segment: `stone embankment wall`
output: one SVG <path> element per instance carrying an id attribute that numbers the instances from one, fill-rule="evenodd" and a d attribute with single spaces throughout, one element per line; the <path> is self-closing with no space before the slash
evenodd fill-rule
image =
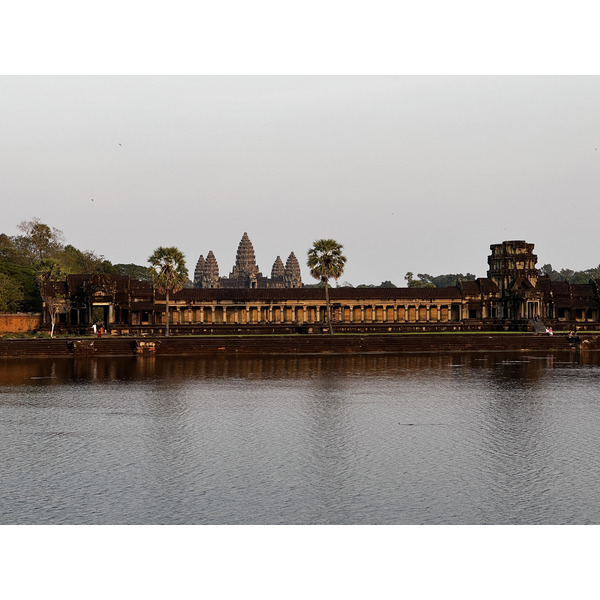
<path id="1" fill-rule="evenodd" d="M 0 336 L 9 333 L 24 333 L 38 330 L 42 324 L 42 317 L 41 313 L 0 313 Z"/>
<path id="2" fill-rule="evenodd" d="M 472 351 L 525 351 L 600 350 L 600 335 L 585 334 L 580 336 L 578 344 L 563 335 L 551 336 L 528 334 L 412 334 L 408 335 L 383 335 L 353 336 L 349 335 L 267 336 L 185 338 L 170 337 L 134 339 L 121 337 L 70 339 L 12 339 L 0 340 L 0 357 L 60 357 L 125 356 L 171 356 L 196 355 L 200 356 L 289 354 L 337 354 L 402 353 Z"/>

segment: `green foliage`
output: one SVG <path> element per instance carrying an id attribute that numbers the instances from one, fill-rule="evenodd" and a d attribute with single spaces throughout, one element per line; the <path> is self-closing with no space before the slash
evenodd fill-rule
<path id="1" fill-rule="evenodd" d="M 0 312 L 18 312 L 22 310 L 23 302 L 25 298 L 24 292 L 21 286 L 13 279 L 6 274 L 0 273 Z"/>
<path id="2" fill-rule="evenodd" d="M 153 283 L 161 290 L 167 292 L 175 292 L 181 290 L 187 281 L 188 271 L 185 265 L 185 258 L 182 252 L 175 247 L 158 247 L 148 259 L 151 266 L 150 271 Z"/>
<path id="3" fill-rule="evenodd" d="M 574 271 L 570 269 L 561 269 L 560 271 L 556 271 L 551 264 L 544 264 L 539 270 L 540 275 L 545 276 L 545 275 L 549 276 L 552 281 L 567 281 L 573 284 L 587 284 L 591 278 L 600 278 L 600 266 L 580 271 Z"/>
<path id="4" fill-rule="evenodd" d="M 67 276 L 67 272 L 60 261 L 55 259 L 42 259 L 37 263 L 36 268 L 37 278 L 39 282 L 48 281 L 58 281 L 63 279 Z"/>
<path id="5" fill-rule="evenodd" d="M 408 283 L 408 287 L 411 288 L 434 288 L 437 286 L 431 282 L 427 282 L 419 279 L 420 280 L 413 280 Z"/>
<path id="6" fill-rule="evenodd" d="M 422 287 L 433 287 L 442 288 L 455 286 L 458 281 L 474 281 L 478 278 L 474 274 L 468 273 L 464 276 L 462 273 L 452 274 L 445 274 L 436 276 L 432 276 L 427 274 L 420 274 L 419 272 L 418 276 L 420 280 L 433 285 L 427 286 L 419 286 Z"/>
<path id="7" fill-rule="evenodd" d="M 539 275 L 544 276 L 549 276 L 552 281 L 562 281 L 563 279 L 559 272 L 553 269 L 551 264 L 547 263 L 542 266 L 538 271 Z"/>
<path id="8" fill-rule="evenodd" d="M 347 258 L 342 254 L 343 246 L 332 239 L 321 239 L 315 241 L 308 252 L 308 259 L 307 264 L 313 277 L 325 283 L 331 278 L 338 279 L 343 273 Z"/>
<path id="9" fill-rule="evenodd" d="M 132 263 L 128 264 L 120 264 L 120 263 L 113 266 L 117 274 L 131 277 L 133 279 L 144 281 L 151 281 L 152 277 L 151 272 L 149 268 L 144 266 L 138 265 Z"/>
<path id="10" fill-rule="evenodd" d="M 71 245 L 66 245 L 60 255 L 59 261 L 63 264 L 64 270 L 69 274 L 78 273 L 95 274 L 99 273 L 118 274 L 110 261 L 105 260 L 103 256 L 97 256 L 93 251 L 82 251 Z"/>
<path id="11" fill-rule="evenodd" d="M 39 218 L 35 217 L 30 221 L 22 221 L 18 227 L 25 234 L 19 241 L 21 248 L 35 260 L 40 260 L 51 256 L 62 249 L 63 232 L 55 228 L 51 228 L 47 225 L 41 222 Z"/>
<path id="12" fill-rule="evenodd" d="M 447 274 L 435 276 L 420 273 L 417 275 L 419 279 L 414 279 L 414 276 L 412 272 L 407 272 L 405 279 L 407 282 L 409 288 L 442 288 L 455 286 L 459 280 L 466 281 L 476 281 L 476 276 L 470 273 L 463 275 L 462 273 L 454 274 Z"/>
<path id="13" fill-rule="evenodd" d="M 20 291 L 23 297 L 17 310 L 24 312 L 37 312 L 41 311 L 42 305 L 42 300 L 39 292 L 37 271 L 34 266 L 19 264 L 0 257 L 0 273 L 8 277 Z"/>

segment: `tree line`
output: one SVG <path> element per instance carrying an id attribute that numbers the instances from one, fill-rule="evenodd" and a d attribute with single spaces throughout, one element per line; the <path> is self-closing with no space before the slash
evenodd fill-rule
<path id="1" fill-rule="evenodd" d="M 61 279 L 70 274 L 83 273 L 104 273 L 118 275 L 128 275 L 134 279 L 151 280 L 151 273 L 147 267 L 133 264 L 113 264 L 102 256 L 88 250 L 80 250 L 70 244 L 65 244 L 63 232 L 44 223 L 35 217 L 28 221 L 22 221 L 18 226 L 20 235 L 10 236 L 0 233 L 0 312 L 40 312 L 42 308 L 42 299 L 40 293 L 40 282 L 45 279 Z"/>

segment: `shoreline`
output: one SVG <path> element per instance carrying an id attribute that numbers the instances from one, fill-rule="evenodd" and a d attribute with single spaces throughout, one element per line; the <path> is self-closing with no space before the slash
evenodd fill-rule
<path id="1" fill-rule="evenodd" d="M 369 334 L 321 334 L 286 336 L 260 335 L 145 337 L 108 336 L 101 338 L 85 337 L 43 338 L 18 338 L 0 339 L 0 358 L 28 358 L 61 357 L 68 358 L 112 356 L 185 356 L 260 355 L 356 354 L 393 354 L 430 352 L 517 351 L 596 351 L 600 350 L 600 333 L 581 332 L 578 337 L 580 343 L 576 343 L 563 333 L 548 336 L 543 334 L 482 332 L 472 333 L 439 333 Z"/>

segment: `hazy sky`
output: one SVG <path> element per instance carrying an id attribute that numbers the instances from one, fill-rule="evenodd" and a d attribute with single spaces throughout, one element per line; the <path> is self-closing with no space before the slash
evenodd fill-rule
<path id="1" fill-rule="evenodd" d="M 349 262 L 340 282 L 377 284 L 386 279 L 403 286 L 405 272 L 437 274 L 460 272 L 486 276 L 489 245 L 513 238 L 535 243 L 539 266 L 549 262 L 556 268 L 586 269 L 600 264 L 598 233 L 600 177 L 600 77 L 504 76 L 220 76 L 86 76 L 0 76 L 0 192 L 3 206 L 1 231 L 15 236 L 18 222 L 35 217 L 64 232 L 66 243 L 101 254 L 113 262 L 147 263 L 147 258 L 158 245 L 178 246 L 185 254 L 191 277 L 199 255 L 214 250 L 222 276 L 230 273 L 242 233 L 249 232 L 261 271 L 268 276 L 277 254 L 284 262 L 292 250 L 301 262 L 304 282 L 313 283 L 305 266 L 307 250 L 316 238 L 331 237 L 343 244 Z"/>

